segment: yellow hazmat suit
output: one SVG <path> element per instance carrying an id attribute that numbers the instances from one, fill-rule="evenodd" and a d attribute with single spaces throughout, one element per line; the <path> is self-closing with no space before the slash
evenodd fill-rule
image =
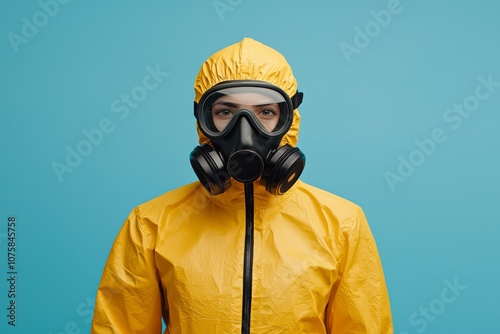
<path id="1" fill-rule="evenodd" d="M 111 250 L 98 290 L 91 333 L 161 333 L 162 319 L 168 324 L 165 333 L 241 333 L 241 319 L 245 226 L 245 210 L 243 184 L 233 181 L 231 187 L 221 195 L 211 197 L 200 183 L 196 182 L 169 192 L 135 208 L 124 224 Z M 344 199 L 299 181 L 282 196 L 271 195 L 259 183 L 255 182 L 255 219 L 251 324 L 251 333 L 346 333 L 393 333 L 390 306 L 382 268 L 375 242 L 361 208 Z M 290 97 L 297 91 L 297 85 L 291 69 L 281 54 L 254 40 L 247 38 L 218 52 L 204 63 L 195 82 L 196 102 L 211 86 L 226 80 L 251 79 L 267 81 L 282 88 Z M 299 112 L 294 110 L 294 124 L 280 144 L 296 145 L 300 119 Z M 209 142 L 200 132 L 200 143 Z"/>

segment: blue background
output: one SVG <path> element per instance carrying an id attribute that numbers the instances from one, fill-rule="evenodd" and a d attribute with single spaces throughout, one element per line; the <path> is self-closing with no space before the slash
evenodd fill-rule
<path id="1" fill-rule="evenodd" d="M 500 3 L 493 0 L 435 2 L 420 0 L 378 0 L 359 4 L 351 1 L 307 1 L 220 0 L 226 7 L 218 12 L 212 0 L 170 1 L 74 1 L 49 7 L 52 15 L 43 14 L 42 3 L 55 3 L 51 0 L 0 3 L 0 105 L 1 167 L 0 180 L 0 288 L 0 333 L 82 333 L 89 332 L 94 296 L 109 249 L 126 216 L 135 205 L 196 179 L 187 157 L 198 142 L 192 108 L 194 78 L 203 61 L 216 51 L 248 35 L 282 52 L 293 68 L 301 90 L 305 92 L 299 145 L 308 158 L 302 179 L 363 206 L 380 250 L 390 294 L 396 333 L 499 333 L 498 301 L 500 297 L 499 189 L 500 149 Z M 7 217 L 17 217 L 17 320 L 15 328 L 7 325 Z M 96 129 L 104 118 L 113 126 L 72 171 L 57 177 L 52 163 L 66 164 L 67 146 L 73 149 L 85 138 L 81 131 Z M 169 74 L 127 115 L 113 112 L 111 103 L 141 85 L 149 67 Z M 479 88 L 482 94 L 489 93 L 460 124 L 445 119 L 453 105 L 472 101 L 481 77 L 496 82 L 496 86 Z M 442 130 L 444 142 L 435 144 L 430 154 L 419 153 L 415 140 L 424 141 L 437 128 Z M 391 187 L 385 173 L 397 174 L 402 160 L 412 157 L 416 165 Z M 23 26 L 35 20 L 41 26 L 20 44 L 12 43 L 13 34 L 23 39 Z M 376 23 L 375 14 L 390 7 L 394 11 L 384 24 Z M 350 55 L 341 49 L 347 43 L 358 50 Z M 460 286 L 454 293 L 448 284 Z"/>

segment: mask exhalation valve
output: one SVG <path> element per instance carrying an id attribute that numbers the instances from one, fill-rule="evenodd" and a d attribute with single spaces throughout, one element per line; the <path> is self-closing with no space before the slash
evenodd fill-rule
<path id="1" fill-rule="evenodd" d="M 228 162 L 227 169 L 229 174 L 237 181 L 243 183 L 247 183 L 252 182 L 256 180 L 262 175 L 264 168 L 264 163 L 261 157 L 255 151 L 251 150 L 243 149 L 244 150 L 239 150 L 234 153 L 229 157 Z"/>

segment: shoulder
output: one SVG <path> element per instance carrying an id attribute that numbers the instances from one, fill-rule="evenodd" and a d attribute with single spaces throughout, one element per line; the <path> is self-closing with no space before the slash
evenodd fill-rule
<path id="1" fill-rule="evenodd" d="M 306 201 L 315 205 L 323 210 L 331 211 L 337 215 L 345 216 L 346 219 L 349 216 L 355 216 L 362 212 L 361 208 L 358 204 L 320 188 L 311 185 L 299 180 L 296 187 L 296 195 L 299 201 Z"/>
<path id="2" fill-rule="evenodd" d="M 188 202 L 194 198 L 198 194 L 204 197 L 203 188 L 199 182 L 193 182 L 162 194 L 143 203 L 134 208 L 134 212 L 141 217 L 148 217 L 161 215 L 164 211 L 177 206 L 183 203 Z"/>
<path id="3" fill-rule="evenodd" d="M 154 246 L 158 230 L 164 217 L 170 212 L 174 210 L 182 209 L 185 205 L 192 206 L 193 200 L 204 197 L 204 189 L 199 182 L 194 182 L 167 192 L 143 203 L 137 206 L 131 211 L 125 224 L 125 228 L 136 231 L 134 234 L 146 236 L 153 248 Z"/>
<path id="4" fill-rule="evenodd" d="M 361 233 L 363 234 L 370 229 L 363 210 L 358 204 L 320 188 L 299 181 L 292 201 L 292 205 L 303 208 L 300 211 L 306 211 L 308 217 L 314 217 L 315 223 L 328 225 L 328 229 L 332 229 L 341 235 L 357 235 Z"/>
<path id="5" fill-rule="evenodd" d="M 205 197 L 204 189 L 198 181 L 180 187 L 162 194 L 135 207 L 131 213 L 129 218 L 135 218 L 143 222 L 148 225 L 157 225 L 161 218 L 163 216 L 174 210 L 178 210 L 186 205 L 191 206 L 194 201 L 199 200 Z"/>

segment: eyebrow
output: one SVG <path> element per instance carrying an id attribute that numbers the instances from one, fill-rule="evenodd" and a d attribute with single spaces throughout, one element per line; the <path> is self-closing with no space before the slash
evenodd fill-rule
<path id="1" fill-rule="evenodd" d="M 213 104 L 213 105 L 217 105 L 219 104 L 230 107 L 236 107 L 240 104 L 231 103 L 233 102 L 220 101 Z M 278 103 L 265 103 L 263 104 L 253 105 L 251 106 L 262 107 L 269 106 L 278 105 Z"/>

